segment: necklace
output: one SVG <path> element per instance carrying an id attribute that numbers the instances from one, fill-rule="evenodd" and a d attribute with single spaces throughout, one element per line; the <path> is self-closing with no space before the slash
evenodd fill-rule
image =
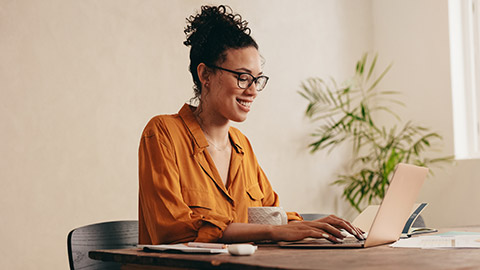
<path id="1" fill-rule="evenodd" d="M 219 147 L 209 139 L 208 138 L 210 135 L 207 131 L 203 126 L 203 122 L 202 120 L 198 115 L 194 114 L 195 117 L 200 126 L 200 127 L 204 133 L 206 139 L 208 143 L 212 145 L 218 152 L 221 152 L 227 149 L 229 145 L 229 141 L 227 136 L 227 142 L 224 147 Z"/>
<path id="2" fill-rule="evenodd" d="M 216 150 L 220 152 L 226 150 L 228 147 L 229 143 L 228 142 L 224 145 L 226 146 L 220 147 L 219 147 L 210 140 L 205 136 L 205 138 L 208 140 L 206 141 L 210 143 L 209 144 L 213 145 Z"/>

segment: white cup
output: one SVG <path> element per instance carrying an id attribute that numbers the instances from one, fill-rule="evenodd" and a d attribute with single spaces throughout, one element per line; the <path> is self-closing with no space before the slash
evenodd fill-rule
<path id="1" fill-rule="evenodd" d="M 277 225 L 284 225 L 288 223 L 288 219 L 286 213 L 282 207 L 248 207 L 248 223 L 264 224 Z"/>

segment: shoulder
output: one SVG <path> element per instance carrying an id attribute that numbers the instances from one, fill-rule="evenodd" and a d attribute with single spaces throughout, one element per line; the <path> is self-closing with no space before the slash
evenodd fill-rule
<path id="1" fill-rule="evenodd" d="M 243 149 L 252 149 L 253 152 L 253 150 L 251 144 L 248 138 L 238 129 L 234 127 L 230 127 L 229 132 L 231 137 L 235 144 L 237 144 Z"/>
<path id="2" fill-rule="evenodd" d="M 142 137 L 150 137 L 157 136 L 161 134 L 166 134 L 170 133 L 174 129 L 178 129 L 181 124 L 181 120 L 178 114 L 167 114 L 163 115 L 158 115 L 151 118 L 146 125 L 142 133 Z"/>
<path id="3" fill-rule="evenodd" d="M 248 138 L 238 129 L 234 127 L 230 126 L 229 130 L 230 134 L 230 136 L 231 136 L 239 140 L 247 140 L 248 142 Z"/>

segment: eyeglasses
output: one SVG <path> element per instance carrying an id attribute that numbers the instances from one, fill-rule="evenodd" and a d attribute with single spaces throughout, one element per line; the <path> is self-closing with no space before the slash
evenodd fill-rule
<path id="1" fill-rule="evenodd" d="M 255 84 L 255 89 L 258 91 L 262 91 L 265 87 L 268 81 L 269 77 L 263 75 L 256 77 L 248 73 L 234 71 L 217 66 L 213 65 L 207 65 L 211 68 L 214 68 L 232 73 L 237 75 L 237 83 L 238 87 L 242 89 L 246 89 L 250 87 L 254 82 Z"/>

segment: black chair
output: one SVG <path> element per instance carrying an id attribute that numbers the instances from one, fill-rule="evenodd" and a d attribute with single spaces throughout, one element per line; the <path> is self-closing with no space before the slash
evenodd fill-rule
<path id="1" fill-rule="evenodd" d="M 328 216 L 327 214 L 311 213 L 304 213 L 300 214 L 305 221 L 311 221 L 315 220 Z"/>
<path id="2" fill-rule="evenodd" d="M 75 270 L 83 269 L 88 270 L 98 269 L 107 270 L 120 269 L 121 264 L 112 262 L 104 262 L 90 259 L 88 256 L 89 251 L 101 249 L 117 249 L 135 247 L 138 242 L 138 221 L 131 220 L 129 221 L 116 221 L 93 224 L 77 228 L 73 230 L 68 234 L 67 243 L 68 254 L 70 269 Z"/>

